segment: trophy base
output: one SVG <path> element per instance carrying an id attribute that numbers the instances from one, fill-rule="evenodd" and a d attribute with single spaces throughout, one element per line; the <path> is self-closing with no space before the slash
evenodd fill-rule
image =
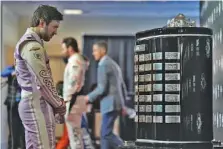
<path id="1" fill-rule="evenodd" d="M 213 145 L 211 141 L 165 141 L 153 140 L 141 139 L 137 139 L 136 141 L 136 145 L 143 146 L 149 146 L 161 148 L 163 147 L 167 147 L 175 149 L 212 149 L 213 147 Z"/>
<path id="2" fill-rule="evenodd" d="M 165 141 L 149 140 L 142 142 L 142 140 L 138 140 L 134 143 L 124 143 L 126 144 L 118 148 L 120 149 L 223 149 L 223 147 L 221 148 L 219 147 L 221 146 L 213 146 L 212 142 L 194 141 Z"/>
<path id="3" fill-rule="evenodd" d="M 181 148 L 177 148 L 163 147 L 152 147 L 144 146 L 130 145 L 124 145 L 126 146 L 122 146 L 117 149 L 183 149 Z M 211 148 L 212 149 L 223 149 L 223 146 L 213 146 L 215 147 Z M 200 149 L 204 149 L 202 148 L 197 148 Z"/>

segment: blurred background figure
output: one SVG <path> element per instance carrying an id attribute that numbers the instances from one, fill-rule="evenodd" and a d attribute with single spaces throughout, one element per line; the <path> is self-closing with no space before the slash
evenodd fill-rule
<path id="1" fill-rule="evenodd" d="M 74 128 L 67 119 L 67 117 L 73 105 L 75 105 L 75 102 L 78 95 L 83 95 L 83 88 L 85 80 L 85 72 L 87 71 L 89 64 L 88 58 L 82 55 L 81 56 L 78 46 L 76 39 L 75 39 L 71 37 L 68 37 L 63 39 L 62 43 L 62 47 L 63 51 L 62 51 L 64 58 L 64 62 L 67 63 L 66 66 L 64 73 L 64 74 L 63 97 L 66 102 L 67 111 L 65 116 L 66 124 L 68 132 L 69 142 L 71 149 L 81 149 L 83 148 L 90 149 L 94 148 L 89 134 L 87 130 L 87 121 L 86 116 L 87 115 L 83 114 L 81 119 L 76 121 L 80 121 L 81 125 Z M 58 144 L 59 145 L 60 141 Z"/>
<path id="2" fill-rule="evenodd" d="M 126 88 L 122 75 L 121 70 L 117 63 L 113 60 L 107 55 L 108 50 L 108 46 L 106 42 L 104 41 L 97 41 L 93 46 L 93 55 L 96 61 L 99 61 L 98 65 L 97 78 L 97 86 L 92 92 L 88 93 L 85 97 L 86 102 L 92 103 L 100 97 L 102 97 L 101 101 L 100 102 L 100 112 L 102 113 L 101 136 L 101 148 L 104 149 L 110 149 L 114 148 L 115 149 L 120 146 L 123 145 L 123 142 L 120 137 L 119 137 L 113 133 L 114 125 L 116 118 L 120 115 L 121 111 L 126 114 L 130 114 L 130 110 L 126 106 L 125 101 L 128 97 Z M 135 114 L 130 116 L 134 118 Z"/>
<path id="3" fill-rule="evenodd" d="M 15 70 L 14 66 L 7 66 L 1 73 L 1 88 L 5 86 L 3 85 L 8 85 L 8 90 L 7 97 L 4 102 L 4 106 L 5 104 L 7 108 L 8 126 L 9 130 L 8 143 L 8 149 L 18 149 L 16 148 L 24 149 L 26 148 L 25 143 L 25 137 L 24 128 L 22 124 L 22 122 L 19 116 L 18 109 L 18 105 L 21 99 L 21 89 L 17 82 L 17 79 L 15 74 Z"/>

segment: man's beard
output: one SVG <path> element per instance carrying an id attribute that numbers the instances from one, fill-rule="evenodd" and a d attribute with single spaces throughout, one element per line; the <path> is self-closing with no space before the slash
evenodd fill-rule
<path id="1" fill-rule="evenodd" d="M 47 42 L 50 41 L 51 38 L 48 34 L 48 30 L 46 25 L 44 29 L 43 28 L 41 35 L 42 33 L 42 39 Z"/>

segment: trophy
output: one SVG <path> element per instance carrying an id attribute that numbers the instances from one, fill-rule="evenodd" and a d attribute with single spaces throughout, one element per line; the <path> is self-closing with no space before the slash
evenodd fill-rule
<path id="1" fill-rule="evenodd" d="M 134 87 L 135 85 L 135 107 L 137 114 L 135 120 L 137 128 L 136 145 L 145 147 L 167 147 L 187 149 L 211 149 L 213 136 L 212 119 L 212 34 L 212 29 L 206 28 L 196 27 L 196 22 L 188 18 L 184 15 L 180 13 L 172 19 L 168 20 L 167 25 L 162 28 L 157 28 L 136 33 L 136 45 L 134 58 L 135 76 Z"/>

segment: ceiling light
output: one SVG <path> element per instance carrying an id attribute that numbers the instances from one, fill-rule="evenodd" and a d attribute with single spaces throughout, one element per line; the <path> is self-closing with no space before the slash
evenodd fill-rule
<path id="1" fill-rule="evenodd" d="M 74 9 L 65 9 L 64 12 L 64 14 L 69 15 L 79 15 L 83 13 L 83 11 L 82 10 Z"/>

